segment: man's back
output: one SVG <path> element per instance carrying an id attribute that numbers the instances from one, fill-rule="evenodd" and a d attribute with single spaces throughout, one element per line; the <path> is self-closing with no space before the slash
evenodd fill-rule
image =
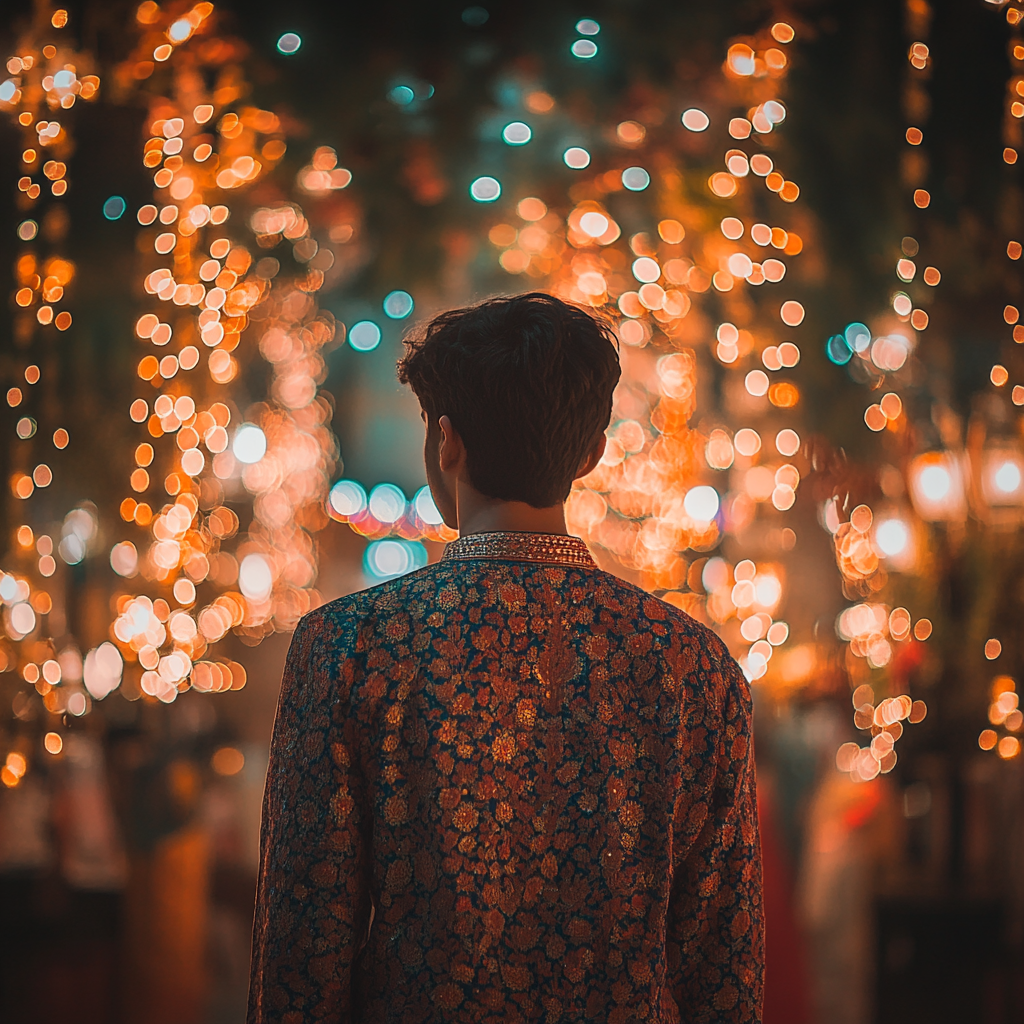
<path id="1" fill-rule="evenodd" d="M 579 539 L 505 532 L 456 540 L 438 565 L 328 605 L 303 619 L 293 643 L 277 722 L 264 813 L 263 863 L 254 947 L 249 1023 L 477 1021 L 758 1021 L 763 957 L 758 845 L 747 685 L 717 637 L 677 610 L 596 568 Z"/>

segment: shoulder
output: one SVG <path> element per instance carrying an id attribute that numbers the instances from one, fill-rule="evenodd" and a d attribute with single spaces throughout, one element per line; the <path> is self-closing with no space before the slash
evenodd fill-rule
<path id="1" fill-rule="evenodd" d="M 693 640 L 707 650 L 708 654 L 716 659 L 731 658 L 723 641 L 709 628 L 678 608 L 633 584 L 600 569 L 595 575 L 594 585 L 599 605 L 603 607 L 616 606 L 621 612 L 632 616 L 642 628 L 658 625 L 660 633 Z"/>
<path id="2" fill-rule="evenodd" d="M 448 578 L 440 564 L 434 564 L 363 590 L 338 598 L 315 609 L 300 619 L 295 631 L 293 643 L 304 643 L 323 649 L 341 644 L 353 644 L 367 629 L 374 630 L 381 621 L 390 619 L 396 615 L 409 615 L 426 614 L 438 588 Z"/>
<path id="3" fill-rule="evenodd" d="M 698 685 L 724 702 L 731 696 L 749 701 L 749 688 L 743 673 L 721 638 L 711 629 L 683 611 L 634 585 L 601 570 L 595 579 L 596 595 L 599 606 L 616 608 L 622 616 L 632 618 L 630 625 L 640 633 L 650 634 L 667 667 L 680 681 Z"/>
<path id="4" fill-rule="evenodd" d="M 389 637 L 408 634 L 399 619 L 416 613 L 409 611 L 410 594 L 428 584 L 432 590 L 430 566 L 422 570 L 337 599 L 312 610 L 300 619 L 294 630 L 289 651 L 286 678 L 293 682 L 285 687 L 291 702 L 312 702 L 311 706 L 347 697 L 356 683 L 381 662 L 382 656 L 389 654 Z"/>

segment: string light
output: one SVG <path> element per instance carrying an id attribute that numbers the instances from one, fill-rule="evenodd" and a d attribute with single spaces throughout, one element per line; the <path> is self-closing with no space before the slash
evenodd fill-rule
<path id="1" fill-rule="evenodd" d="M 58 8 L 45 28 L 39 23 L 17 42 L 17 53 L 5 62 L 10 77 L 0 87 L 0 111 L 12 114 L 23 134 L 18 199 L 23 218 L 16 232 L 22 244 L 15 261 L 14 343 L 25 352 L 46 343 L 48 333 L 69 331 L 74 321 L 67 307 L 76 275 L 76 265 L 61 253 L 70 225 L 67 206 L 61 201 L 69 192 L 68 159 L 73 149 L 74 109 L 77 102 L 97 99 L 101 79 L 89 73 L 90 55 L 73 51 L 59 31 L 68 25 L 68 11 Z M 78 654 L 72 641 L 57 651 L 56 640 L 68 633 L 61 608 L 54 616 L 54 594 L 61 594 L 64 581 L 55 578 L 59 558 L 74 565 L 94 539 L 94 513 L 83 508 L 67 513 L 59 545 L 47 533 L 36 537 L 27 523 L 16 530 L 17 544 L 9 556 L 20 568 L 0 573 L 0 599 L 4 603 L 6 636 L 0 646 L 0 671 L 16 670 L 35 689 L 48 712 L 82 715 L 90 703 L 73 671 L 62 680 L 59 658 L 70 666 Z M 8 406 L 26 411 L 16 421 L 11 490 L 27 518 L 37 513 L 33 497 L 53 483 L 52 453 L 67 448 L 71 439 L 66 427 L 51 423 L 41 432 L 37 418 L 47 425 L 56 381 L 51 374 L 44 378 L 36 363 L 24 367 L 25 388 L 14 386 L 7 390 Z M 21 754 L 10 754 L 0 775 L 8 788 L 19 784 L 28 764 Z M 45 196 L 52 199 L 43 218 L 23 217 Z M 53 731 L 45 737 L 45 750 L 58 755 L 63 741 Z M 39 251 L 40 231 L 50 246 L 45 260 Z"/>
<path id="2" fill-rule="evenodd" d="M 315 240 L 299 204 L 246 208 L 245 192 L 280 160 L 286 150 L 276 115 L 216 94 L 208 99 L 193 94 L 191 109 L 180 109 L 165 99 L 153 99 L 142 163 L 154 173 L 155 203 L 140 209 L 141 241 L 152 239 L 153 258 L 143 283 L 156 306 L 139 320 L 135 331 L 143 343 L 175 351 L 144 357 L 138 371 L 151 390 L 132 405 L 131 418 L 145 426 L 145 468 L 132 470 L 133 496 L 122 502 L 122 516 L 149 535 L 135 558 L 122 541 L 112 552 L 111 563 L 172 592 L 179 607 L 162 616 L 158 603 L 144 594 L 128 595 L 114 633 L 127 660 L 140 662 L 142 690 L 166 702 L 191 685 L 207 693 L 243 686 L 245 673 L 233 663 L 200 660 L 232 628 L 254 643 L 276 628 L 288 629 L 320 599 L 313 588 L 317 572 L 315 533 L 328 519 L 322 514 L 337 445 L 329 428 L 330 406 L 317 396 L 317 381 L 323 377 L 322 350 L 338 329 L 330 315 L 319 311 L 314 297 L 335 257 Z M 251 422 L 237 423 L 231 392 L 244 358 L 238 339 L 249 326 L 261 354 L 273 367 L 268 399 L 248 412 Z M 316 195 L 346 187 L 352 178 L 329 147 L 320 147 L 299 174 L 296 187 Z M 193 33 L 178 33 L 156 12 L 134 58 L 139 62 L 161 30 L 180 45 L 164 58 L 173 65 Z M 243 236 L 248 228 L 261 248 L 287 243 L 300 270 L 278 276 L 281 262 L 273 256 L 255 260 Z M 247 525 L 222 503 L 227 492 L 252 495 L 252 521 Z M 301 40 L 287 33 L 278 43 L 282 52 L 295 53 Z M 201 4 L 194 9 L 201 25 L 213 7 Z M 198 50 L 182 59 L 205 59 Z"/>
<path id="3" fill-rule="evenodd" d="M 276 115 L 248 104 L 242 68 L 230 62 L 231 89 L 193 83 L 188 101 L 158 97 L 146 84 L 154 73 L 208 70 L 217 39 L 208 3 L 171 15 L 149 2 L 138 7 L 139 43 L 118 77 L 150 99 L 141 163 L 153 177 L 153 201 L 135 212 L 113 195 L 101 207 L 107 220 L 136 215 L 147 303 L 136 322 L 136 391 L 126 410 L 134 432 L 117 532 L 82 517 L 66 521 L 61 536 L 31 533 L 18 550 L 33 570 L 0 576 L 0 592 L 15 636 L 30 637 L 48 611 L 43 583 L 62 557 L 107 536 L 110 565 L 123 581 L 108 641 L 86 655 L 82 714 L 122 682 L 166 703 L 189 687 L 208 694 L 244 686 L 245 671 L 215 648 L 232 631 L 254 644 L 274 629 L 288 629 L 317 601 L 317 533 L 330 516 L 367 540 L 364 569 L 380 580 L 422 565 L 428 543 L 452 539 L 428 493 L 334 478 L 337 456 L 329 403 L 319 392 L 327 346 L 343 341 L 366 360 L 415 308 L 412 293 L 386 285 L 376 318 L 339 325 L 316 301 L 341 247 L 359 231 L 354 216 L 320 226 L 321 207 L 347 197 L 353 176 L 331 146 L 318 146 L 290 183 L 254 197 L 287 150 Z M 794 27 L 782 21 L 725 49 L 717 100 L 649 117 L 641 105 L 591 135 L 568 137 L 550 156 L 550 169 L 567 183 L 565 196 L 515 194 L 513 179 L 482 175 L 459 185 L 460 202 L 486 222 L 494 268 L 609 316 L 622 343 L 624 372 L 601 465 L 573 488 L 566 510 L 570 525 L 613 565 L 654 593 L 720 628 L 738 653 L 747 678 L 778 693 L 807 684 L 828 660 L 824 641 L 792 638 L 785 611 L 791 592 L 783 556 L 796 542 L 792 513 L 811 467 L 802 415 L 801 349 L 812 314 L 799 278 L 801 192 L 773 138 L 789 121 L 785 92 Z M 919 522 L 905 505 L 857 506 L 846 522 L 837 501 L 822 506 L 849 604 L 836 624 L 851 679 L 884 672 L 910 645 L 928 642 L 932 622 L 883 599 L 887 575 L 917 556 Z M 903 436 L 908 415 L 898 376 L 930 322 L 926 307 L 942 276 L 908 235 L 896 256 L 883 333 L 856 322 L 828 339 L 828 358 L 886 381 L 865 411 L 865 424 L 884 441 Z M 43 189 L 65 194 L 69 129 L 62 111 L 97 94 L 98 80 L 61 77 L 54 73 L 48 109 L 33 112 L 23 124 L 20 237 L 29 247 L 48 224 L 30 215 Z M 862 780 L 892 769 L 901 732 L 926 711 L 919 701 L 861 685 L 855 692 L 854 720 L 872 739 L 836 762 Z M 920 99 L 930 60 L 926 17 L 909 44 L 903 180 L 911 216 L 929 209 L 927 104 Z M 68 446 L 68 431 L 35 418 L 31 378 L 6 392 L 27 454 L 11 485 L 26 501 L 53 478 L 39 445 Z M 24 331 L 65 330 L 72 324 L 65 297 L 74 269 L 27 267 L 14 296 Z M 962 468 L 946 458 L 922 462 L 912 500 L 939 522 L 957 522 L 968 499 Z M 529 121 L 509 121 L 500 132 L 507 146 L 527 146 L 559 103 L 537 88 L 522 97 Z M 649 125 L 669 124 L 702 172 L 695 195 Z M 264 400 L 243 408 L 241 380 L 256 354 L 272 367 Z M 46 659 L 18 658 L 23 679 L 45 698 L 61 689 Z M 0 103 L 17 111 L 29 75 L 43 73 L 41 57 L 0 86 Z M 598 55 L 599 24 L 583 18 L 571 48 L 582 63 Z M 426 95 L 421 83 L 391 82 L 388 97 L 405 117 Z M 629 193 L 655 214 L 645 225 L 623 215 L 614 196 Z M 704 398 L 711 376 L 722 376 L 729 415 Z M 282 55 L 300 51 L 299 35 L 285 32 L 276 44 Z M 754 557 L 742 557 L 749 528 L 764 538 Z M 991 379 L 994 388 L 1010 383 L 1002 362 Z M 49 702 L 77 716 L 65 693 Z M 16 761 L 3 782 L 17 784 Z M 996 734 L 990 749 L 1010 751 Z"/>
<path id="4" fill-rule="evenodd" d="M 739 658 L 748 677 L 782 687 L 799 685 L 813 669 L 816 658 L 788 657 L 789 626 L 773 617 L 785 598 L 785 574 L 779 562 L 742 560 L 735 567 L 722 558 L 701 555 L 757 517 L 784 516 L 795 501 L 802 473 L 794 464 L 763 464 L 759 433 L 747 427 L 733 435 L 719 427 L 706 436 L 689 425 L 695 412 L 700 358 L 692 345 L 688 318 L 713 286 L 720 302 L 737 313 L 717 328 L 717 356 L 764 405 L 754 415 L 772 425 L 781 453 L 792 458 L 799 450 L 799 433 L 778 420 L 799 407 L 799 391 L 793 381 L 772 377 L 753 362 L 780 373 L 800 362 L 799 346 L 780 333 L 800 327 L 804 306 L 793 298 L 774 299 L 759 287 L 783 280 L 787 265 L 780 259 L 765 260 L 759 247 L 774 244 L 782 255 L 796 256 L 804 246 L 797 234 L 754 222 L 752 187 L 766 183 L 786 205 L 799 197 L 795 184 L 782 194 L 785 179 L 767 181 L 774 164 L 755 142 L 785 120 L 785 106 L 759 82 L 756 104 L 750 75 L 733 74 L 726 66 L 730 101 L 743 106 L 756 123 L 753 151 L 736 149 L 734 139 L 752 137 L 731 123 L 725 171 L 711 173 L 707 205 L 728 204 L 734 211 L 708 232 L 700 220 L 668 199 L 654 238 L 644 234 L 625 238 L 603 195 L 622 189 L 639 191 L 651 184 L 651 173 L 641 167 L 604 171 L 572 189 L 575 204 L 564 217 L 524 199 L 518 204 L 520 223 L 495 226 L 489 236 L 507 273 L 545 276 L 551 292 L 614 315 L 622 346 L 653 349 L 658 387 L 646 405 L 639 403 L 629 360 L 616 397 L 606 453 L 596 471 L 575 485 L 566 508 L 570 529 L 668 601 L 723 627 L 736 620 L 749 647 Z M 746 487 L 723 495 L 713 475 L 733 465 L 737 456 L 745 461 Z M 682 128 L 699 135 L 709 131 L 714 119 L 696 106 L 682 113 Z M 750 48 L 751 67 L 766 67 L 764 54 L 778 41 L 765 32 L 765 40 Z M 642 124 L 625 120 L 614 131 L 627 143 L 642 136 Z M 674 171 L 662 171 L 659 189 L 669 197 L 678 186 Z M 796 540 L 791 528 L 778 529 L 780 551 Z M 593 173 L 589 152 L 572 164 L 568 150 L 565 162 Z M 782 79 L 787 60 L 770 57 Z M 759 314 L 753 318 L 739 311 L 753 303 Z M 740 330 L 731 319 L 751 324 Z"/>

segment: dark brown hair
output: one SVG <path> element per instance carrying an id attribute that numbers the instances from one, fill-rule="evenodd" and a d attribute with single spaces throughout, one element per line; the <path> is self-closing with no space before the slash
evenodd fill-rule
<path id="1" fill-rule="evenodd" d="M 447 414 L 466 446 L 469 475 L 475 489 L 492 498 L 521 501 L 543 509 L 566 499 L 579 467 L 610 422 L 612 394 L 621 372 L 612 328 L 583 309 L 541 292 L 510 297 L 492 299 L 475 306 L 444 312 L 406 339 L 406 354 L 398 363 L 398 380 L 410 386 L 432 423 Z"/>

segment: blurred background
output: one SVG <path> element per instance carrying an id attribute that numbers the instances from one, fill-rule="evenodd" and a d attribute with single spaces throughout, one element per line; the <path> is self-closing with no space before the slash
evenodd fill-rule
<path id="1" fill-rule="evenodd" d="M 1024 1020 L 1024 783 L 1020 759 L 1024 511 L 1021 128 L 1024 74 L 1020 3 L 893 0 L 697 3 L 603 0 L 593 3 L 213 3 L 7 2 L 0 13 L 0 256 L 9 302 L 0 323 L 0 518 L 0 1020 L 14 1024 L 232 1024 L 244 1019 L 262 787 L 283 659 L 296 620 L 316 605 L 435 561 L 450 539 L 424 486 L 418 405 L 393 379 L 402 336 L 439 310 L 499 294 L 542 289 L 591 308 L 614 323 L 624 366 L 603 464 L 573 488 L 566 513 L 601 565 L 708 623 L 725 638 L 754 687 L 765 868 L 768 972 L 765 1020 L 805 1024 Z"/>

